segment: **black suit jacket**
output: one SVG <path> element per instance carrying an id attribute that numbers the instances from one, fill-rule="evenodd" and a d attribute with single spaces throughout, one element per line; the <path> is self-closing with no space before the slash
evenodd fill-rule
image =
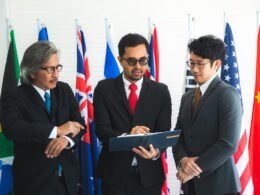
<path id="1" fill-rule="evenodd" d="M 171 129 L 171 98 L 167 86 L 144 78 L 141 91 L 138 100 L 135 113 L 133 117 L 130 111 L 121 73 L 116 79 L 109 79 L 100 81 L 95 89 L 94 98 L 96 133 L 103 145 L 98 164 L 97 175 L 103 179 L 107 183 L 120 186 L 124 185 L 126 181 L 129 169 L 131 165 L 134 155 L 133 151 L 121 152 L 109 152 L 108 142 L 110 137 L 118 136 L 124 133 L 129 133 L 132 128 L 137 125 L 143 125 L 149 127 L 151 132 L 160 131 L 166 131 Z M 161 158 L 154 161 L 152 160 L 147 160 L 137 156 L 138 165 L 140 169 L 141 179 L 143 186 L 148 186 L 163 183 L 164 179 L 164 176 Z"/>
<path id="2" fill-rule="evenodd" d="M 181 159 L 186 156 L 191 157 L 197 156 L 200 158 L 196 162 L 203 171 L 200 178 L 194 178 L 193 181 L 196 192 L 200 195 L 215 195 L 235 193 L 240 191 L 240 184 L 238 175 L 232 155 L 237 149 L 239 139 L 241 124 L 242 112 L 241 99 L 235 88 L 225 83 L 217 76 L 211 83 L 199 103 L 195 112 L 192 116 L 191 109 L 195 89 L 184 94 L 182 98 L 177 123 L 175 129 L 183 129 L 176 145 L 173 149 L 176 165 L 178 165 Z M 187 193 L 188 185 L 184 183 L 183 188 Z"/>
<path id="3" fill-rule="evenodd" d="M 57 171 L 58 163 L 62 165 L 65 181 L 70 195 L 75 195 L 77 190 L 77 185 L 79 173 L 79 164 L 75 154 L 74 147 L 70 149 L 64 149 L 58 157 L 53 159 L 47 158 L 44 152 L 47 146 L 50 141 L 49 136 L 54 126 L 58 126 L 70 121 L 77 121 L 84 125 L 84 121 L 80 115 L 79 109 L 74 97 L 73 92 L 67 84 L 58 81 L 56 88 L 50 91 L 51 93 L 51 115 L 49 115 L 45 107 L 44 102 L 37 91 L 32 86 L 23 84 L 15 89 L 12 93 L 3 97 L 1 101 L 2 109 L 2 116 L 1 120 L 3 131 L 7 138 L 14 142 L 14 161 L 13 166 L 14 186 L 15 194 L 18 195 L 56 195 L 56 188 L 58 180 Z M 83 130 L 73 139 L 76 144 L 85 131 Z"/>

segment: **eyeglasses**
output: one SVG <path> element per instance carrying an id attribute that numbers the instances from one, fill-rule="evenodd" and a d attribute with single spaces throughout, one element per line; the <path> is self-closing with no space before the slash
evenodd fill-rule
<path id="1" fill-rule="evenodd" d="M 146 66 L 148 63 L 148 58 L 146 57 L 141 57 L 140 59 L 132 58 L 133 57 L 127 58 L 122 58 L 124 57 L 120 58 L 124 60 L 127 62 L 128 66 L 132 66 L 130 67 L 136 66 L 137 62 L 142 66 Z"/>
<path id="2" fill-rule="evenodd" d="M 204 63 L 200 62 L 196 63 L 197 62 L 187 61 L 186 63 L 188 67 L 190 67 L 192 70 L 196 65 L 196 68 L 200 69 L 204 68 L 205 65 L 211 62 L 209 61 Z"/>
<path id="3" fill-rule="evenodd" d="M 45 67 L 41 67 L 40 69 L 47 71 L 48 74 L 51 74 L 55 72 L 56 69 L 57 72 L 61 72 L 61 71 L 63 67 L 63 66 L 59 64 L 60 65 L 55 66 Z"/>

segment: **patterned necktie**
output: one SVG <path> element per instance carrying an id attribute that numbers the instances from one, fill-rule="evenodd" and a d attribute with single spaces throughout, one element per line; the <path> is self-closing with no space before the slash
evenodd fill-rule
<path id="1" fill-rule="evenodd" d="M 196 87 L 195 94 L 192 106 L 192 112 L 193 114 L 201 98 L 202 94 L 200 88 L 198 87 L 197 89 Z"/>
<path id="2" fill-rule="evenodd" d="M 134 83 L 133 83 L 129 85 L 129 88 L 131 91 L 128 98 L 129 104 L 130 109 L 132 114 L 136 111 L 135 110 L 138 98 L 136 93 L 137 87 Z"/>
<path id="3" fill-rule="evenodd" d="M 48 112 L 49 114 L 51 110 L 51 101 L 50 96 L 46 91 L 44 95 L 45 101 L 45 106 Z"/>

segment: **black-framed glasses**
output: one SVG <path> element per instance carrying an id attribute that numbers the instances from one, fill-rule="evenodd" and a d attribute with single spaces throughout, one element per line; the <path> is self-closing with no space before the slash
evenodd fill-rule
<path id="1" fill-rule="evenodd" d="M 42 67 L 40 69 L 47 71 L 48 74 L 51 74 L 55 72 L 56 69 L 57 72 L 61 72 L 61 71 L 63 67 L 60 63 L 59 65 L 56 66 Z"/>
<path id="2" fill-rule="evenodd" d="M 142 66 L 146 66 L 148 63 L 148 58 L 146 57 L 142 57 L 138 59 L 130 57 L 128 58 L 121 57 L 121 59 L 125 60 L 127 62 L 128 66 L 136 66 L 137 62 Z"/>
<path id="3" fill-rule="evenodd" d="M 195 67 L 199 69 L 203 69 L 206 64 L 210 63 L 210 61 L 205 62 L 203 63 L 204 62 L 199 62 L 187 61 L 186 63 L 188 67 L 190 67 L 192 69 Z"/>

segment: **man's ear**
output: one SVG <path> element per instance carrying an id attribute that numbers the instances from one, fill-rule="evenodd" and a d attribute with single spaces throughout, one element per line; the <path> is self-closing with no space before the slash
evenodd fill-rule
<path id="1" fill-rule="evenodd" d="M 35 74 L 30 74 L 30 77 L 33 79 L 35 79 L 36 75 L 35 77 Z"/>
<path id="2" fill-rule="evenodd" d="M 223 62 L 219 59 L 218 59 L 214 61 L 216 69 L 217 71 L 219 69 L 222 63 Z"/>

